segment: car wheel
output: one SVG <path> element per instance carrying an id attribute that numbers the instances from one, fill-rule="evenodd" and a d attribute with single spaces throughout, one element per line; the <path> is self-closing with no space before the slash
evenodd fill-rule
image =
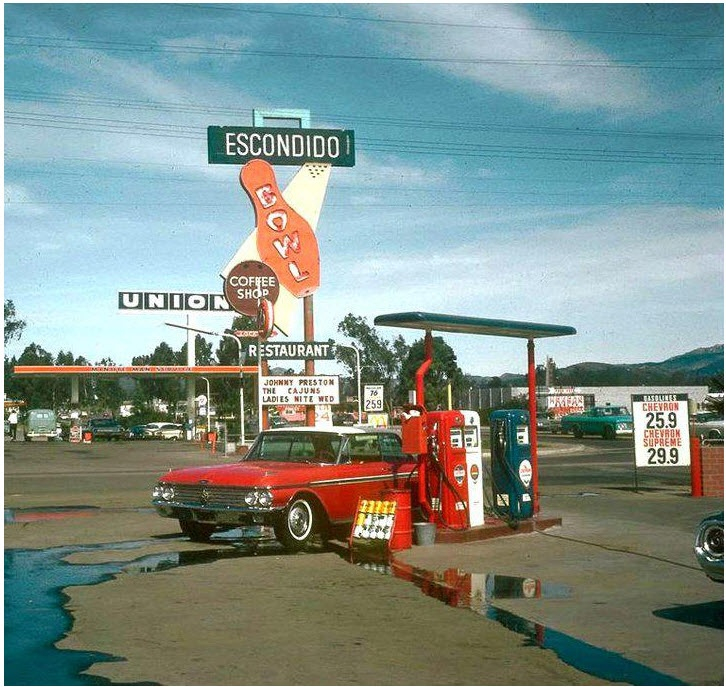
<path id="1" fill-rule="evenodd" d="M 616 437 L 615 433 L 615 429 L 610 425 L 606 425 L 603 430 L 603 435 L 604 439 L 609 440 L 614 440 Z"/>
<path id="2" fill-rule="evenodd" d="M 216 526 L 187 520 L 179 520 L 179 523 L 182 533 L 189 537 L 190 540 L 196 542 L 208 542 L 215 529 Z"/>
<path id="3" fill-rule="evenodd" d="M 275 536 L 288 551 L 299 551 L 305 548 L 315 533 L 318 526 L 318 517 L 315 509 L 308 499 L 301 497 L 294 499 L 286 510 L 281 520 L 274 526 Z"/>
<path id="4" fill-rule="evenodd" d="M 575 425 L 572 427 L 572 431 L 575 438 L 579 439 L 583 437 L 583 433 L 579 425 Z"/>
<path id="5" fill-rule="evenodd" d="M 721 439 L 721 433 L 717 430 L 710 430 L 708 436 L 709 439 Z"/>

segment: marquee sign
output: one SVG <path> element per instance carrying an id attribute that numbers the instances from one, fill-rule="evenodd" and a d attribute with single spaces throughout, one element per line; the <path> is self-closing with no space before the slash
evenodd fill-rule
<path id="1" fill-rule="evenodd" d="M 275 376 L 261 377 L 262 405 L 310 405 L 327 404 L 334 405 L 339 403 L 339 378 L 335 376 L 295 376 L 291 377 Z"/>
<path id="2" fill-rule="evenodd" d="M 330 164 L 334 166 L 351 167 L 355 165 L 354 134 L 352 130 L 343 130 L 259 127 L 209 126 L 207 130 L 208 148 L 208 163 L 213 164 L 243 164 L 254 159 L 260 159 L 274 165 L 300 165 L 306 163 Z"/>

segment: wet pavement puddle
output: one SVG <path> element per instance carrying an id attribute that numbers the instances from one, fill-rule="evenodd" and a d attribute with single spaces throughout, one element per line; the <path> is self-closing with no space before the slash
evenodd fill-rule
<path id="1" fill-rule="evenodd" d="M 560 599 L 569 597 L 571 591 L 567 586 L 548 583 L 536 579 L 507 576 L 490 573 L 486 574 L 470 573 L 454 568 L 441 572 L 435 572 L 402 563 L 394 558 L 388 562 L 357 561 L 357 564 L 382 574 L 390 574 L 413 583 L 425 594 L 450 606 L 471 610 L 523 636 L 534 645 L 554 651 L 563 662 L 583 672 L 608 681 L 637 685 L 683 685 L 687 683 L 626 658 L 619 654 L 600 648 L 496 606 L 493 601 L 509 599 Z"/>
<path id="2" fill-rule="evenodd" d="M 274 538 L 255 528 L 245 532 L 238 530 L 211 539 L 221 548 L 143 554 L 131 560 L 87 564 L 64 561 L 73 554 L 124 553 L 171 541 L 149 540 L 108 544 L 57 547 L 43 550 L 10 549 L 5 551 L 5 685 L 112 685 L 108 680 L 82 673 L 94 663 L 124 660 L 104 653 L 57 649 L 55 644 L 71 630 L 73 619 L 65 607 L 68 598 L 62 590 L 69 586 L 100 584 L 122 574 L 147 574 L 180 567 L 209 563 L 224 559 L 286 554 Z M 528 578 L 472 573 L 452 568 L 443 572 L 434 572 L 406 564 L 394 558 L 386 561 L 364 560 L 350 561 L 349 555 L 339 554 L 351 562 L 375 573 L 391 575 L 414 584 L 425 594 L 451 606 L 475 612 L 521 635 L 533 645 L 554 651 L 561 660 L 575 668 L 605 680 L 636 685 L 681 685 L 685 683 L 614 653 L 594 646 L 498 607 L 497 599 L 563 599 L 571 595 L 569 587 Z"/>

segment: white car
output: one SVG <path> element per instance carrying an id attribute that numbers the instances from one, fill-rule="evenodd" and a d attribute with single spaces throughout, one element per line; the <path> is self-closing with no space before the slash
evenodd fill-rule
<path id="1" fill-rule="evenodd" d="M 691 435 L 699 437 L 702 440 L 723 440 L 724 436 L 724 421 L 723 416 L 715 412 L 707 411 L 697 413 L 691 417 Z"/>
<path id="2" fill-rule="evenodd" d="M 157 438 L 175 441 L 184 438 L 184 433 L 183 426 L 178 424 L 157 422 L 147 424 L 144 428 L 144 436 L 148 438 Z"/>

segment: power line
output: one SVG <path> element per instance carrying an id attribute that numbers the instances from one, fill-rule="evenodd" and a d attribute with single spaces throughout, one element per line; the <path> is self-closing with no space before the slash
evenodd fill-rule
<path id="1" fill-rule="evenodd" d="M 504 146 L 480 144 L 464 144 L 386 139 L 357 139 L 358 150 L 403 154 L 440 155 L 455 158 L 492 158 L 529 159 L 559 161 L 616 162 L 705 165 L 722 165 L 722 158 L 715 154 L 703 153 L 682 153 L 670 151 L 651 152 L 617 150 L 613 151 L 566 148 L 537 148 L 529 146 Z M 189 140 L 203 140 L 204 133 L 193 127 L 167 126 L 155 123 L 145 123 L 97 118 L 75 118 L 68 116 L 57 119 L 44 119 L 32 113 L 6 112 L 5 126 L 24 126 L 48 129 L 61 129 L 102 133 L 131 134 L 138 136 L 152 136 L 156 138 L 177 138 Z"/>
<path id="2" fill-rule="evenodd" d="M 578 127 L 553 127 L 529 125 L 497 124 L 496 122 L 476 123 L 408 118 L 378 117 L 372 116 L 319 113 L 321 119 L 343 123 L 348 122 L 393 127 L 455 131 L 488 132 L 506 132 L 530 134 L 598 136 L 613 136 L 655 138 L 664 138 L 670 140 L 723 140 L 723 133 L 712 134 L 700 132 L 625 130 Z M 34 91 L 6 89 L 5 96 L 20 101 L 38 101 L 79 105 L 92 105 L 106 107 L 212 115 L 217 114 L 230 114 L 236 116 L 251 116 L 251 108 L 198 106 L 180 103 L 144 101 L 92 96 L 58 94 L 45 91 Z"/>
<path id="3" fill-rule="evenodd" d="M 102 49 L 110 51 L 132 52 L 150 54 L 187 54 L 229 56 L 252 56 L 303 59 L 358 61 L 435 63 L 448 64 L 493 65 L 614 69 L 636 69 L 702 71 L 723 70 L 723 64 L 715 59 L 688 59 L 666 62 L 659 60 L 616 61 L 612 60 L 552 60 L 493 58 L 416 57 L 381 55 L 359 55 L 336 53 L 322 53 L 204 47 L 206 46 L 160 45 L 87 39 L 67 39 L 43 36 L 28 36 L 6 35 L 4 44 L 27 47 L 73 50 L 93 50 Z"/>
<path id="4" fill-rule="evenodd" d="M 723 40 L 723 34 L 692 34 L 612 30 L 580 29 L 565 29 L 542 27 L 530 27 L 495 24 L 482 24 L 467 22 L 439 22 L 423 20 L 388 19 L 379 17 L 351 16 L 345 16 L 334 14 L 299 12 L 280 12 L 276 11 L 224 6 L 190 4 L 183 6 L 195 9 L 269 15 L 277 17 L 286 17 L 320 19 L 328 19 L 340 21 L 425 26 L 430 26 L 440 28 L 456 28 L 529 32 L 606 35 L 638 36 L 661 37 L 684 39 L 714 39 Z"/>

